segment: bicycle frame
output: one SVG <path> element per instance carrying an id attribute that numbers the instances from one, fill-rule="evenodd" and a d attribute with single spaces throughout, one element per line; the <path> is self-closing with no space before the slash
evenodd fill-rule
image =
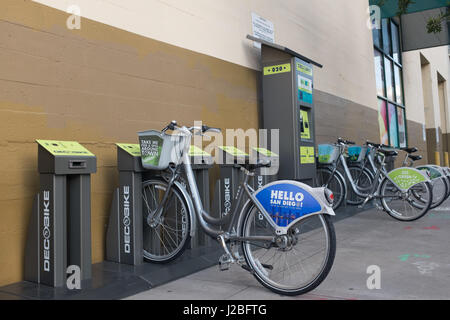
<path id="1" fill-rule="evenodd" d="M 375 173 L 373 182 L 369 193 L 364 193 L 360 191 L 355 182 L 351 174 L 344 155 L 345 146 L 340 144 L 340 154 L 337 160 L 333 165 L 332 173 L 336 175 L 340 163 L 344 169 L 345 176 L 346 176 L 354 193 L 358 196 L 362 198 L 366 198 L 365 204 L 368 200 L 376 198 L 380 198 L 378 190 L 380 183 L 383 178 L 386 178 L 393 182 L 389 177 L 387 172 L 384 167 L 385 156 L 384 155 L 378 168 L 375 163 L 374 158 L 376 152 L 376 148 L 373 148 L 366 158 L 364 163 L 363 168 L 369 163 L 374 173 Z"/>
<path id="2" fill-rule="evenodd" d="M 209 213 L 205 211 L 199 193 L 190 161 L 188 152 L 192 135 L 190 131 L 183 127 L 178 129 L 183 132 L 183 139 L 187 139 L 182 143 L 186 146 L 182 151 L 182 155 L 179 161 L 176 165 L 177 168 L 183 164 L 186 175 L 196 215 L 197 220 L 204 231 L 209 236 L 216 239 L 221 240 L 220 237 L 224 237 L 228 240 L 239 241 L 264 241 L 275 242 L 275 236 L 262 236 L 242 237 L 238 236 L 236 229 L 238 219 L 242 213 L 237 214 L 245 194 L 253 204 L 257 207 L 260 212 L 274 229 L 277 235 L 282 235 L 286 233 L 283 227 L 279 227 L 273 220 L 265 209 L 253 195 L 254 191 L 248 184 L 248 179 L 251 172 L 246 172 L 244 179 L 239 186 L 229 214 L 222 218 L 218 218 L 212 217 Z M 161 202 L 156 210 L 148 217 L 147 221 L 158 221 L 164 207 L 168 199 L 168 195 L 171 189 L 176 182 L 179 176 L 178 169 L 172 169 L 172 176 L 168 182 L 168 186 Z M 229 223 L 228 227 L 226 231 L 214 227 L 213 225 L 224 225 Z M 195 217 L 191 216 L 192 221 Z"/>

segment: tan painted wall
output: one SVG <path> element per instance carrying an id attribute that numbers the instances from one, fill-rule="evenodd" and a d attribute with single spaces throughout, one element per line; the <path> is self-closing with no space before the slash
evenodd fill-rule
<path id="1" fill-rule="evenodd" d="M 24 247 L 33 198 L 38 191 L 37 150 L 35 139 L 77 140 L 98 156 L 98 172 L 92 176 L 92 250 L 94 263 L 104 259 L 105 235 L 112 193 L 117 183 L 116 152 L 115 142 L 137 142 L 137 131 L 153 128 L 160 128 L 173 118 L 188 124 L 197 119 L 202 119 L 211 126 L 251 128 L 258 128 L 257 109 L 257 71 L 183 49 L 85 19 L 81 31 L 70 31 L 65 28 L 66 14 L 30 1 L 2 0 L 0 6 L 0 150 L 2 165 L 0 169 L 0 271 L 0 285 L 22 280 L 24 260 Z"/>
<path id="2" fill-rule="evenodd" d="M 326 67 L 315 70 L 315 87 L 320 90 L 372 108 L 377 110 L 373 56 L 372 34 L 366 27 L 368 1 L 330 0 L 311 1 L 306 0 L 159 0 L 38 0 L 36 1 L 65 11 L 71 5 L 79 5 L 82 16 L 148 37 L 255 69 L 259 69 L 259 61 L 258 52 L 244 36 L 252 33 L 251 12 L 254 12 L 274 23 L 275 41 L 322 63 Z"/>
<path id="3" fill-rule="evenodd" d="M 78 140 L 98 156 L 98 172 L 92 177 L 92 236 L 93 262 L 104 259 L 104 240 L 112 192 L 117 182 L 115 142 L 135 142 L 138 130 L 161 127 L 171 118 L 185 123 L 201 118 L 210 125 L 225 128 L 258 128 L 258 54 L 244 36 L 252 31 L 250 13 L 253 11 L 274 22 L 276 41 L 315 59 L 324 64 L 324 69 L 315 71 L 316 86 L 321 92 L 321 102 L 327 105 L 330 132 L 323 132 L 324 136 L 340 135 L 342 127 L 352 136 L 370 136 L 369 124 L 355 130 L 349 126 L 362 118 L 371 124 L 376 125 L 376 96 L 371 33 L 366 27 L 366 1 L 329 0 L 313 1 L 231 0 L 197 1 L 153 0 L 102 0 L 70 1 L 70 4 L 82 3 L 82 14 L 94 20 L 82 19 L 82 30 L 67 30 L 66 25 L 68 14 L 32 1 L 1 0 L 0 8 L 0 153 L 4 164 L 0 169 L 0 205 L 4 208 L 0 213 L 0 285 L 21 280 L 24 261 L 23 251 L 33 198 L 39 188 L 36 161 L 37 147 L 34 139 Z M 69 1 L 59 0 L 53 4 L 65 9 Z M 330 119 L 347 119 L 339 123 Z M 334 117 L 332 112 L 338 112 L 340 117 Z"/>
<path id="4" fill-rule="evenodd" d="M 449 80 L 449 67 L 448 46 L 441 47 L 432 48 L 421 50 L 417 50 L 403 53 L 404 78 L 405 94 L 405 102 L 408 120 L 415 121 L 421 123 L 425 123 L 424 106 L 424 99 L 429 100 L 428 104 L 432 105 L 433 111 L 431 114 L 434 119 L 432 123 L 427 124 L 427 127 L 432 128 L 440 127 L 440 115 L 437 71 L 447 80 Z M 430 78 L 426 79 L 422 79 L 422 74 L 420 58 L 421 53 L 430 63 L 426 71 Z M 431 95 L 427 98 L 423 96 L 422 84 Z M 447 81 L 446 86 L 447 98 L 450 88 Z M 450 121 L 449 117 L 446 121 Z"/>

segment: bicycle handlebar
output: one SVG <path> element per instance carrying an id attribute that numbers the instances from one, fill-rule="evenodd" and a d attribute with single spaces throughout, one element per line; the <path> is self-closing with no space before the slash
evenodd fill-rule
<path id="1" fill-rule="evenodd" d="M 196 126 L 188 127 L 184 127 L 187 130 L 191 132 L 195 131 L 193 130 L 198 130 L 202 132 L 202 133 L 209 132 L 213 132 L 220 133 L 221 131 L 221 129 L 220 128 L 210 127 L 206 125 L 202 125 L 201 127 Z M 178 127 L 177 121 L 173 120 L 163 129 L 162 128 L 162 132 L 167 132 L 165 131 L 169 130 L 173 131 L 177 129 L 181 129 L 184 128 L 179 126 Z"/>

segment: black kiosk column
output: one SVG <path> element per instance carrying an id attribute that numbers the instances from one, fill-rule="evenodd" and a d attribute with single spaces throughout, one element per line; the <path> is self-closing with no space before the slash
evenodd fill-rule
<path id="1" fill-rule="evenodd" d="M 96 172 L 96 157 L 77 142 L 69 141 L 37 140 L 38 146 L 38 168 L 40 175 L 40 190 L 34 201 L 33 210 L 30 220 L 25 255 L 25 280 L 39 283 L 55 287 L 63 286 L 66 281 L 66 270 L 68 265 L 75 265 L 80 268 L 81 280 L 91 279 L 91 201 L 90 174 Z"/>
<path id="2" fill-rule="evenodd" d="M 295 179 L 313 186 L 316 174 L 315 151 L 316 140 L 315 135 L 315 118 L 313 76 L 313 65 L 321 68 L 321 65 L 285 47 L 256 38 L 248 34 L 247 38 L 261 43 L 262 80 L 263 94 L 263 129 L 280 129 L 279 157 L 280 165 L 278 175 L 279 179 Z M 272 150 L 276 149 L 269 146 Z"/>
<path id="3" fill-rule="evenodd" d="M 107 260 L 119 263 L 134 265 L 138 265 L 143 263 L 143 225 L 142 202 L 142 174 L 145 170 L 142 166 L 140 148 L 139 144 L 117 144 L 117 164 L 119 172 L 119 187 L 114 192 L 106 238 L 106 256 Z"/>

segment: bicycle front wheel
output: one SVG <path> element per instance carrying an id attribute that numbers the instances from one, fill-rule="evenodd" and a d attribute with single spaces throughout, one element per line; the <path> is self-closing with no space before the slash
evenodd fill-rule
<path id="1" fill-rule="evenodd" d="M 330 169 L 326 168 L 317 168 L 316 178 L 316 182 L 317 186 L 321 187 L 325 187 L 329 189 L 333 192 L 334 197 L 333 206 L 333 211 L 340 207 L 347 195 L 347 191 L 345 182 L 335 171 L 334 175 Z"/>
<path id="2" fill-rule="evenodd" d="M 349 166 L 349 170 L 353 180 L 358 190 L 359 191 L 364 194 L 369 193 L 373 183 L 373 178 L 369 170 L 365 168 L 357 166 Z M 365 198 L 360 197 L 353 191 L 350 186 L 348 193 L 347 199 L 347 203 L 351 205 L 358 205 L 362 204 Z"/>
<path id="3" fill-rule="evenodd" d="M 261 284 L 272 291 L 284 295 L 299 295 L 314 289 L 326 278 L 333 264 L 336 248 L 336 241 L 334 227 L 328 215 L 312 215 L 290 226 L 287 235 L 278 237 L 274 244 L 260 241 L 242 242 L 242 248 L 246 262 L 254 271 L 254 275 Z M 276 236 L 273 228 L 256 207 L 252 207 L 247 213 L 242 226 L 242 233 L 244 237 L 265 236 Z"/>
<path id="4" fill-rule="evenodd" d="M 432 203 L 433 197 L 431 184 L 427 182 L 420 183 L 414 186 L 404 193 L 396 187 L 389 179 L 384 178 L 380 187 L 380 198 L 382 206 L 389 215 L 398 220 L 403 221 L 412 221 L 418 219 L 427 213 Z"/>
<path id="5" fill-rule="evenodd" d="M 163 198 L 168 186 L 167 181 L 156 179 L 143 182 L 143 191 L 142 189 L 143 202 L 142 206 L 143 212 L 143 254 L 145 259 L 157 263 L 165 263 L 176 259 L 184 250 L 190 239 L 190 217 L 185 199 L 176 186 L 172 187 L 167 200 L 166 205 L 162 208 L 162 213 L 159 219 L 154 221 L 148 221 L 148 217 L 151 213 L 155 212 Z"/>

